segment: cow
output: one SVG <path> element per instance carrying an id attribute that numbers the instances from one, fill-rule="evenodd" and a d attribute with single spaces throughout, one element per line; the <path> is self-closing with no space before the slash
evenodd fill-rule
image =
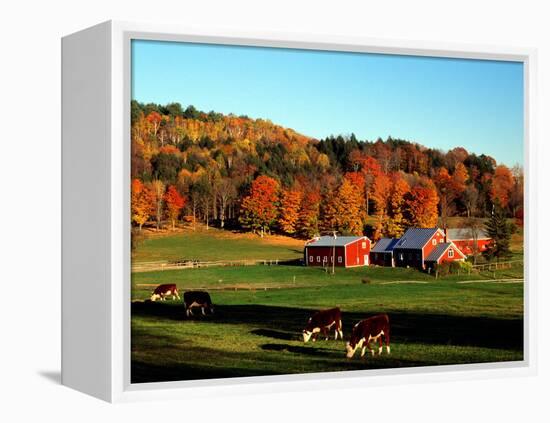
<path id="1" fill-rule="evenodd" d="M 205 315 L 205 308 L 208 308 L 209 312 L 213 314 L 214 310 L 210 296 L 208 292 L 202 291 L 186 291 L 183 296 L 184 300 L 184 304 L 186 311 L 186 316 L 193 315 L 192 310 L 193 307 L 201 307 L 202 314 Z"/>
<path id="2" fill-rule="evenodd" d="M 334 327 L 335 335 L 335 339 L 338 339 L 339 334 L 342 340 L 343 338 L 341 315 L 340 308 L 335 308 L 319 311 L 312 315 L 309 319 L 302 333 L 304 342 L 306 344 L 313 335 L 312 341 L 316 342 L 317 334 L 321 332 L 326 338 L 327 341 L 329 337 L 329 330 Z"/>
<path id="3" fill-rule="evenodd" d="M 365 355 L 366 348 L 368 348 L 374 357 L 374 351 L 370 346 L 370 341 L 379 342 L 379 346 L 378 353 L 381 354 L 383 349 L 382 337 L 384 337 L 386 346 L 387 353 L 390 354 L 390 329 L 389 318 L 387 314 L 379 314 L 360 321 L 353 327 L 350 341 L 346 343 L 347 358 L 352 358 L 355 352 L 359 348 L 361 348 L 361 358 Z"/>
<path id="4" fill-rule="evenodd" d="M 157 286 L 154 290 L 151 295 L 151 301 L 155 301 L 158 299 L 165 300 L 165 297 L 172 295 L 173 300 L 180 299 L 177 289 L 176 284 L 164 284 Z"/>

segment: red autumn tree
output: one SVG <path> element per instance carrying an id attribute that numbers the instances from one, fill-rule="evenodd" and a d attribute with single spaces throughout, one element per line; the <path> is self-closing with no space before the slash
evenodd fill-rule
<path id="1" fill-rule="evenodd" d="M 166 191 L 164 195 L 164 199 L 166 210 L 167 217 L 171 220 L 172 224 L 172 229 L 175 230 L 175 223 L 181 211 L 186 203 L 186 199 L 178 191 L 174 185 L 170 185 Z"/>
<path id="2" fill-rule="evenodd" d="M 152 126 L 153 130 L 153 134 L 156 136 L 162 120 L 162 116 L 159 112 L 154 111 L 148 114 L 146 119 L 148 123 Z"/>
<path id="3" fill-rule="evenodd" d="M 504 165 L 500 165 L 496 167 L 494 175 L 491 182 L 490 195 L 491 200 L 495 203 L 499 203 L 501 207 L 506 208 L 508 205 L 512 191 L 514 187 L 514 178 L 509 168 Z"/>
<path id="4" fill-rule="evenodd" d="M 282 191 L 281 200 L 280 211 L 278 219 L 278 224 L 282 231 L 290 235 L 291 235 L 297 232 L 297 227 L 302 196 L 302 192 L 296 188 Z"/>
<path id="5" fill-rule="evenodd" d="M 239 220 L 244 227 L 250 229 L 254 232 L 259 231 L 262 238 L 265 232 L 271 228 L 276 221 L 278 208 L 278 195 L 279 185 L 276 179 L 263 175 L 256 178 L 253 182 L 249 194 L 243 198 L 241 205 L 241 213 Z"/>
<path id="6" fill-rule="evenodd" d="M 131 186 L 131 214 L 132 221 L 138 225 L 141 232 L 143 224 L 155 213 L 155 197 L 153 192 L 138 179 L 133 179 Z"/>

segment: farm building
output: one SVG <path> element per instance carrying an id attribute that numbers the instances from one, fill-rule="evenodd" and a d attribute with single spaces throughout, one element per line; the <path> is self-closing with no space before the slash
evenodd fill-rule
<path id="1" fill-rule="evenodd" d="M 492 240 L 488 235 L 485 230 L 482 229 L 478 230 L 475 238 L 471 229 L 467 228 L 449 228 L 447 231 L 447 240 L 453 242 L 460 250 L 466 256 L 474 254 L 477 244 L 477 252 L 481 253 L 485 251 L 490 247 Z"/>
<path id="2" fill-rule="evenodd" d="M 460 250 L 453 242 L 445 242 L 437 245 L 425 259 L 425 267 L 433 269 L 436 264 L 440 264 L 444 262 L 460 261 L 464 261 L 466 257 Z"/>
<path id="3" fill-rule="evenodd" d="M 369 256 L 371 245 L 371 241 L 365 236 L 345 236 L 339 237 L 327 236 L 323 236 L 307 242 L 304 249 L 304 259 L 307 266 L 332 266 L 334 261 L 334 266 L 345 267 L 369 266 Z"/>
<path id="4" fill-rule="evenodd" d="M 393 251 L 395 246 L 399 241 L 399 239 L 393 238 L 381 238 L 375 245 L 372 249 L 370 253 L 370 263 L 373 264 L 383 266 L 388 266 L 395 267 L 394 256 Z"/>
<path id="5" fill-rule="evenodd" d="M 441 259 L 440 253 L 444 247 L 446 252 L 450 247 L 453 252 L 445 260 L 450 261 L 464 260 L 465 256 L 452 242 L 447 242 L 444 231 L 438 228 L 409 228 L 395 245 L 393 252 L 394 260 L 396 266 L 405 267 L 413 267 L 425 269 L 427 259 L 433 260 L 437 255 L 437 260 Z"/>

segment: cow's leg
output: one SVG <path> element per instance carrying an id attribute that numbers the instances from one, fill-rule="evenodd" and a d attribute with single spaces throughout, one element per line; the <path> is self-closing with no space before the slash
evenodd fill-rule
<path id="1" fill-rule="evenodd" d="M 366 350 L 367 346 L 365 345 L 364 345 L 361 350 L 361 357 L 364 357 L 365 355 Z"/>
<path id="2" fill-rule="evenodd" d="M 201 307 L 201 312 L 204 317 L 206 314 L 204 308 L 205 307 Z"/>
<path id="3" fill-rule="evenodd" d="M 213 314 L 214 314 L 214 309 L 211 305 L 210 307 L 210 313 Z"/>
<path id="4" fill-rule="evenodd" d="M 343 340 L 342 322 L 341 320 L 340 320 L 339 319 L 338 332 L 339 334 L 341 339 Z"/>
<path id="5" fill-rule="evenodd" d="M 192 309 L 190 306 L 188 309 L 190 317 L 191 316 L 195 315 L 192 313 Z"/>
<path id="6" fill-rule="evenodd" d="M 385 333 L 385 342 L 386 346 L 387 354 L 390 354 L 390 332 L 389 327 L 388 327 Z"/>
<path id="7" fill-rule="evenodd" d="M 381 335 L 378 340 L 379 344 L 378 354 L 381 355 L 383 347 L 382 345 L 383 345 L 382 335 Z"/>
<path id="8" fill-rule="evenodd" d="M 325 338 L 325 340 L 328 340 L 329 338 L 329 331 L 327 327 L 322 327 L 321 332 L 322 330 L 323 335 Z"/>

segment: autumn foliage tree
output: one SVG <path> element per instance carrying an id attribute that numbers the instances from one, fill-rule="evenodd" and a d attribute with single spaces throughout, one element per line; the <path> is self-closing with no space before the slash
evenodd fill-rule
<path id="1" fill-rule="evenodd" d="M 241 205 L 241 213 L 239 220 L 243 227 L 251 229 L 255 232 L 258 231 L 263 238 L 265 232 L 270 230 L 276 221 L 278 210 L 278 198 L 279 184 L 274 178 L 263 175 L 256 178 L 253 182 L 249 194 L 243 198 Z"/>
<path id="2" fill-rule="evenodd" d="M 281 195 L 280 210 L 278 220 L 278 224 L 281 230 L 287 234 L 292 235 L 296 233 L 298 228 L 297 228 L 299 217 L 300 207 L 302 200 L 302 192 L 297 189 L 290 189 L 288 190 L 284 190 Z"/>
<path id="3" fill-rule="evenodd" d="M 406 203 L 405 198 L 410 189 L 409 185 L 400 173 L 395 173 L 392 177 L 392 185 L 389 200 L 389 205 L 388 209 L 389 217 L 386 224 L 386 228 L 385 232 L 387 236 L 398 238 L 402 236 L 405 231 L 407 225 L 404 216 Z"/>
<path id="4" fill-rule="evenodd" d="M 371 197 L 375 205 L 376 223 L 374 235 L 374 239 L 377 240 L 383 236 L 384 232 L 384 225 L 388 215 L 388 203 L 391 193 L 392 186 L 389 176 L 385 174 L 380 174 L 374 181 Z"/>
<path id="5" fill-rule="evenodd" d="M 364 209 L 364 202 L 362 194 L 362 188 L 357 186 L 350 177 L 345 177 L 342 181 L 336 192 L 327 192 L 325 203 L 323 210 L 323 217 L 322 226 L 325 231 L 336 231 L 345 234 L 362 235 L 363 231 Z"/>
<path id="6" fill-rule="evenodd" d="M 505 165 L 500 165 L 496 167 L 494 176 L 493 176 L 491 185 L 490 194 L 491 199 L 494 203 L 498 204 L 505 209 L 508 206 L 513 188 L 514 188 L 514 179 L 511 171 Z"/>
<path id="7" fill-rule="evenodd" d="M 140 232 L 143 225 L 155 212 L 155 198 L 153 192 L 138 179 L 133 179 L 131 187 L 131 207 L 132 221 L 138 225 Z"/>
<path id="8" fill-rule="evenodd" d="M 319 233 L 319 218 L 321 198 L 320 194 L 316 191 L 310 191 L 303 195 L 298 217 L 298 232 L 302 237 L 310 238 Z"/>
<path id="9" fill-rule="evenodd" d="M 172 229 L 175 230 L 175 223 L 178 217 L 186 203 L 186 199 L 180 194 L 174 185 L 169 186 L 164 195 L 164 199 L 166 210 L 167 217 L 171 220 L 172 224 Z"/>
<path id="10" fill-rule="evenodd" d="M 426 228 L 437 227 L 438 213 L 437 207 L 439 200 L 437 192 L 435 188 L 429 184 L 414 186 L 406 196 L 406 214 L 409 226 L 413 227 Z"/>

